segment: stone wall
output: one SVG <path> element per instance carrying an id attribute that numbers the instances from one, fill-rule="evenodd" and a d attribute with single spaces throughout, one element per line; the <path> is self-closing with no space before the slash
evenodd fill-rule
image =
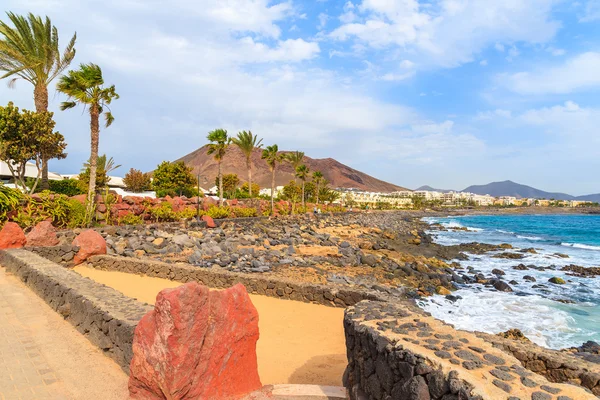
<path id="1" fill-rule="evenodd" d="M 79 247 L 68 244 L 64 244 L 58 246 L 32 247 L 26 246 L 25 249 L 37 254 L 53 262 L 58 263 L 70 263 L 79 249 Z"/>
<path id="2" fill-rule="evenodd" d="M 384 300 L 383 294 L 367 290 L 361 291 L 331 284 L 323 285 L 303 283 L 267 276 L 263 274 L 250 274 L 195 267 L 188 264 L 171 264 L 155 261 L 104 255 L 93 257 L 89 260 L 90 266 L 102 270 L 107 270 L 131 273 L 166 279 L 184 283 L 192 281 L 196 281 L 212 288 L 227 288 L 239 283 L 243 284 L 249 293 L 279 298 L 320 304 L 335 307 L 347 307 L 355 304 L 363 300 Z"/>
<path id="3" fill-rule="evenodd" d="M 349 391 L 351 400 L 450 400 L 501 399 L 566 400 L 595 399 L 594 395 L 580 387 L 563 384 L 554 384 L 522 367 L 516 359 L 472 333 L 454 330 L 451 326 L 420 312 L 412 312 L 401 304 L 383 302 L 363 301 L 346 310 L 344 321 L 348 362 L 343 383 Z"/>
<path id="4" fill-rule="evenodd" d="M 583 360 L 568 353 L 553 350 L 541 347 L 529 342 L 519 342 L 494 335 L 480 333 L 478 335 L 495 346 L 511 354 L 520 361 L 523 366 L 531 371 L 544 376 L 550 381 L 560 383 L 565 382 L 580 385 L 592 391 L 596 396 L 600 396 L 600 365 Z"/>
<path id="5" fill-rule="evenodd" d="M 134 330 L 140 320 L 152 307 L 130 298 L 111 288 L 97 283 L 36 254 L 22 249 L 0 251 L 0 264 L 10 272 L 17 276 L 52 308 L 60 314 L 95 345 L 102 350 L 127 372 L 132 356 L 132 344 Z"/>

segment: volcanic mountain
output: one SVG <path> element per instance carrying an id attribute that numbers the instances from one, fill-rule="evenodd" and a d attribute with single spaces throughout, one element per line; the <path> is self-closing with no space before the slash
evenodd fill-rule
<path id="1" fill-rule="evenodd" d="M 331 158 L 315 159 L 305 156 L 303 161 L 309 168 L 311 172 L 321 171 L 326 179 L 330 182 L 330 186 L 334 188 L 354 188 L 362 190 L 380 192 L 391 192 L 407 189 L 375 178 L 345 165 Z M 200 174 L 200 185 L 206 188 L 214 186 L 215 178 L 218 174 L 218 165 L 213 156 L 207 154 L 207 144 L 175 161 L 182 161 L 193 169 L 195 175 Z M 237 174 L 242 182 L 247 181 L 246 157 L 236 146 L 230 146 L 222 162 L 222 170 L 224 174 L 233 173 Z M 261 159 L 262 150 L 256 148 L 251 157 L 252 169 L 252 181 L 262 188 L 271 188 L 271 173 L 265 161 Z M 277 165 L 276 174 L 276 186 L 285 185 L 294 179 L 293 167 L 288 163 L 284 162 Z"/>

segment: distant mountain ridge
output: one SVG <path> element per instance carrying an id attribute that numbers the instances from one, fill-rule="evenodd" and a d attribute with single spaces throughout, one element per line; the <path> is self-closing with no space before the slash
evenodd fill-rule
<path id="1" fill-rule="evenodd" d="M 488 194 L 495 197 L 506 196 L 511 196 L 519 198 L 555 199 L 556 200 L 575 200 L 600 201 L 600 193 L 581 196 L 573 196 L 565 193 L 555 192 L 548 192 L 534 188 L 530 186 L 520 184 L 507 180 L 508 181 L 494 182 L 484 185 L 473 185 L 466 188 L 462 191 L 483 195 Z"/>
<path id="2" fill-rule="evenodd" d="M 380 180 L 343 164 L 332 158 L 316 159 L 305 156 L 303 161 L 309 168 L 311 172 L 321 171 L 326 179 L 330 182 L 330 186 L 334 188 L 355 188 L 361 190 L 377 192 L 388 192 L 408 190 L 400 186 Z M 175 161 L 183 161 L 192 168 L 194 175 L 199 174 L 201 185 L 206 188 L 214 186 L 216 177 L 218 173 L 218 166 L 213 156 L 207 154 L 207 145 L 206 145 L 182 157 Z M 237 174 L 243 183 L 247 180 L 246 158 L 237 146 L 230 146 L 222 162 L 222 170 L 224 174 L 233 173 Z M 271 188 L 271 173 L 265 161 L 261 159 L 262 150 L 256 149 L 251 156 L 252 170 L 252 180 L 262 188 Z M 277 165 L 276 180 L 276 186 L 285 185 L 294 179 L 294 172 L 290 164 L 285 162 Z M 279 153 L 290 153 L 285 150 Z"/>
<path id="3" fill-rule="evenodd" d="M 414 190 L 419 191 L 434 191 L 444 193 L 452 192 L 455 190 L 437 189 L 427 185 L 424 185 Z"/>
<path id="4" fill-rule="evenodd" d="M 507 181 L 494 182 L 484 185 L 472 185 L 462 190 L 462 192 L 468 192 L 481 195 L 490 195 L 494 197 L 509 196 L 520 198 L 553 199 L 558 200 L 574 200 L 600 202 L 600 193 L 580 196 L 575 196 L 564 193 L 556 192 L 548 192 L 525 185 L 506 180 Z M 421 190 L 436 191 L 446 193 L 452 191 L 432 188 L 432 186 L 424 185 L 415 190 Z"/>

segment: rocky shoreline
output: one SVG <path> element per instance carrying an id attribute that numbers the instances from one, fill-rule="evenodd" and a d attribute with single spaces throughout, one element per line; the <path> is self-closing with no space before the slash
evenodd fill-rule
<path id="1" fill-rule="evenodd" d="M 420 220 L 425 216 L 447 216 L 430 212 L 404 212 L 403 211 L 292 216 L 281 218 L 257 218 L 220 220 L 215 228 L 207 229 L 205 222 L 188 221 L 180 223 L 133 226 L 111 226 L 96 229 L 106 240 L 108 254 L 136 258 L 145 258 L 170 263 L 183 263 L 197 267 L 245 273 L 256 273 L 308 283 L 337 284 L 377 291 L 404 299 L 419 299 L 435 294 L 444 295 L 447 300 L 455 301 L 460 298 L 452 293 L 456 288 L 470 284 L 481 284 L 499 291 L 510 292 L 518 282 L 502 280 L 506 271 L 497 269 L 487 276 L 474 268 L 460 265 L 460 261 L 469 259 L 467 254 L 483 255 L 489 253 L 496 257 L 516 261 L 512 268 L 523 272 L 522 280 L 532 282 L 536 279 L 525 272 L 530 269 L 545 270 L 559 267 L 540 267 L 519 262 L 527 253 L 535 253 L 535 249 L 514 250 L 510 244 L 493 245 L 475 242 L 446 247 L 435 243 L 428 232 L 447 229 L 438 224 L 430 225 Z M 561 268 L 574 276 L 594 277 L 600 273 L 599 269 L 569 265 Z M 60 231 L 59 239 L 62 244 L 70 243 L 78 231 Z M 547 285 L 558 285 L 564 283 L 560 277 L 546 282 L 535 283 L 543 291 Z M 562 260 L 566 255 L 556 253 L 555 257 Z M 598 356 L 587 357 L 597 363 Z M 576 351 L 572 353 L 580 355 L 589 353 Z"/>

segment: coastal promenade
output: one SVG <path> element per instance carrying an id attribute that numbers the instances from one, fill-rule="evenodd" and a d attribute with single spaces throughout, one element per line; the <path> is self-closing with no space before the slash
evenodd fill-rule
<path id="1" fill-rule="evenodd" d="M 4 268 L 0 267 L 0 400 L 69 399 L 127 399 L 127 376 L 112 360 L 105 356 L 82 335 L 29 289 L 17 279 L 7 274 Z"/>

